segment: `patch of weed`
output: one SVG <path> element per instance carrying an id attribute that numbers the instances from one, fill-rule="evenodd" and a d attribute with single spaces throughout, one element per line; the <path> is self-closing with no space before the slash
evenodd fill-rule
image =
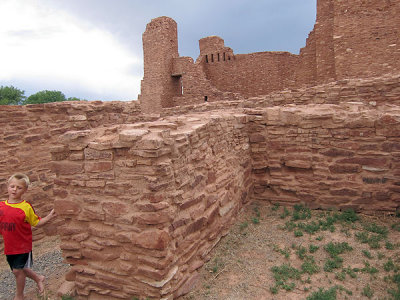
<path id="1" fill-rule="evenodd" d="M 275 203 L 271 209 L 273 210 L 271 211 L 275 211 L 279 210 L 280 206 L 280 204 L 279 203 Z"/>
<path id="2" fill-rule="evenodd" d="M 364 225 L 364 229 L 367 231 L 381 235 L 385 237 L 387 236 L 388 232 L 388 230 L 386 226 L 380 226 L 375 223 L 369 223 Z"/>
<path id="3" fill-rule="evenodd" d="M 367 298 L 371 299 L 374 293 L 370 286 L 369 285 L 368 283 L 363 289 L 362 294 L 362 295 L 367 297 Z"/>
<path id="4" fill-rule="evenodd" d="M 280 249 L 277 245 L 274 245 L 273 250 L 285 256 L 286 260 L 287 259 L 290 257 L 290 253 L 289 249 L 285 248 L 284 249 Z"/>
<path id="5" fill-rule="evenodd" d="M 362 231 L 364 232 L 358 232 L 355 234 L 356 240 L 357 240 L 362 243 L 366 243 L 373 249 L 377 249 L 381 247 L 380 242 L 384 237 L 383 235 L 377 234 L 371 234 L 371 236 L 368 232 Z"/>
<path id="6" fill-rule="evenodd" d="M 300 230 L 295 230 L 294 232 L 294 236 L 297 237 L 299 237 L 303 236 L 303 232 Z"/>
<path id="7" fill-rule="evenodd" d="M 338 269 L 342 267 L 343 261 L 342 257 L 336 256 L 331 259 L 329 259 L 325 262 L 324 267 L 324 271 L 328 272 L 332 272 L 334 269 Z"/>
<path id="8" fill-rule="evenodd" d="M 385 258 L 385 254 L 384 254 L 380 252 L 378 252 L 378 259 L 380 260 L 384 258 Z"/>
<path id="9" fill-rule="evenodd" d="M 336 300 L 337 287 L 333 287 L 327 290 L 321 288 L 320 287 L 318 291 L 314 292 L 309 296 L 305 299 L 310 300 Z"/>
<path id="10" fill-rule="evenodd" d="M 350 267 L 346 267 L 348 268 L 343 268 L 343 272 L 344 272 L 350 276 L 351 278 L 355 278 L 357 277 L 356 272 L 357 269 L 353 269 Z"/>
<path id="11" fill-rule="evenodd" d="M 288 264 L 284 264 L 280 266 L 275 266 L 271 268 L 275 281 L 275 287 L 271 288 L 272 289 L 277 292 L 281 289 L 288 290 L 286 291 L 292 290 L 295 288 L 295 284 L 293 281 L 289 282 L 291 280 L 299 280 L 301 277 L 301 272 Z"/>
<path id="12" fill-rule="evenodd" d="M 335 273 L 335 278 L 341 281 L 344 281 L 346 277 L 346 273 L 347 274 L 343 269 L 341 272 Z"/>
<path id="13" fill-rule="evenodd" d="M 309 252 L 311 253 L 315 253 L 319 248 L 320 247 L 312 244 L 310 244 L 309 247 Z"/>
<path id="14" fill-rule="evenodd" d="M 372 275 L 377 273 L 380 271 L 375 267 L 371 267 L 370 263 L 366 261 L 364 261 L 364 265 L 366 266 L 362 269 L 361 268 L 361 272 L 366 273 L 368 273 Z"/>
<path id="15" fill-rule="evenodd" d="M 304 246 L 301 246 L 297 249 L 296 254 L 297 254 L 299 258 L 303 260 L 306 256 L 307 250 Z"/>
<path id="16" fill-rule="evenodd" d="M 399 266 L 394 264 L 393 260 L 390 257 L 387 262 L 383 264 L 383 267 L 386 272 L 395 271 L 393 272 L 398 272 L 400 270 Z"/>
<path id="17" fill-rule="evenodd" d="M 280 216 L 281 219 L 285 219 L 286 217 L 290 215 L 290 214 L 289 210 L 285 207 L 284 206 L 283 212 Z"/>
<path id="18" fill-rule="evenodd" d="M 400 223 L 394 223 L 396 224 L 392 224 L 391 227 L 393 230 L 400 231 Z"/>
<path id="19" fill-rule="evenodd" d="M 371 259 L 373 258 L 372 254 L 367 250 L 362 250 L 363 255 L 368 258 Z"/>
<path id="20" fill-rule="evenodd" d="M 240 224 L 240 230 L 242 231 L 248 227 L 248 222 L 246 221 Z"/>
<path id="21" fill-rule="evenodd" d="M 324 266 L 324 270 L 328 272 L 332 272 L 334 270 L 332 269 L 337 269 L 342 267 L 343 260 L 339 255 L 347 251 L 351 251 L 354 249 L 346 242 L 340 243 L 336 243 L 330 242 L 330 243 L 324 246 L 325 251 L 330 255 L 331 259 L 329 259 L 325 262 Z"/>
<path id="22" fill-rule="evenodd" d="M 285 229 L 289 231 L 292 231 L 297 227 L 295 223 L 292 221 L 289 221 L 285 222 L 284 230 Z"/>
<path id="23" fill-rule="evenodd" d="M 343 211 L 339 214 L 335 214 L 337 219 L 341 221 L 343 221 L 347 223 L 353 223 L 359 220 L 359 217 L 356 212 L 352 209 L 348 209 Z"/>
<path id="24" fill-rule="evenodd" d="M 353 249 L 347 242 L 337 243 L 330 242 L 330 243 L 325 246 L 324 247 L 324 248 L 332 258 L 347 251 L 352 251 Z"/>
<path id="25" fill-rule="evenodd" d="M 292 220 L 295 221 L 309 219 L 311 218 L 311 211 L 310 209 L 305 207 L 302 205 L 295 205 L 294 208 L 292 215 Z"/>
<path id="26" fill-rule="evenodd" d="M 395 245 L 392 243 L 388 241 L 386 241 L 385 244 L 385 248 L 389 250 L 393 250 L 395 249 Z"/>
<path id="27" fill-rule="evenodd" d="M 312 257 L 307 257 L 307 258 L 303 264 L 301 265 L 302 273 L 306 273 L 310 275 L 312 275 L 316 273 L 319 273 L 321 269 L 315 262 L 314 258 Z"/>

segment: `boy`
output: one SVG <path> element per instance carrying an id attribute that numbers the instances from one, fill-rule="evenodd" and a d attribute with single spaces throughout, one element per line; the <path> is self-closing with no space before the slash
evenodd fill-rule
<path id="1" fill-rule="evenodd" d="M 55 216 L 54 209 L 44 218 L 37 216 L 33 208 L 29 203 L 22 199 L 23 194 L 27 191 L 30 181 L 27 175 L 18 173 L 11 176 L 8 181 L 8 200 L 0 203 L 0 232 L 3 236 L 4 244 L 4 251 L 11 269 L 16 279 L 16 294 L 14 300 L 23 300 L 26 277 L 33 279 L 37 284 L 39 293 L 42 294 L 44 290 L 44 276 L 38 274 L 31 269 L 32 265 L 32 234 L 31 225 L 36 227 L 43 226 Z"/>

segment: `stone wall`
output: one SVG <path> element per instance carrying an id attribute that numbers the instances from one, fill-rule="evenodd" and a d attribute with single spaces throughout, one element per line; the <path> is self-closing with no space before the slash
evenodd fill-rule
<path id="1" fill-rule="evenodd" d="M 400 71 L 400 2 L 391 0 L 386 1 L 378 0 L 331 1 L 334 2 L 334 32 L 333 39 L 337 79 L 375 76 L 379 74 L 395 73 Z"/>
<path id="2" fill-rule="evenodd" d="M 43 216 L 47 214 L 53 206 L 54 197 L 58 196 L 59 190 L 54 187 L 55 175 L 51 168 L 51 156 L 49 150 L 51 146 L 59 143 L 59 136 L 70 130 L 81 130 L 95 128 L 104 125 L 116 124 L 136 121 L 151 117 L 141 115 L 140 106 L 135 102 L 130 103 L 122 102 L 64 102 L 62 103 L 52 103 L 36 105 L 18 106 L 1 106 L 0 113 L 0 133 L 1 139 L 0 146 L 0 188 L 3 200 L 7 198 L 7 180 L 14 172 L 23 172 L 29 175 L 32 183 L 29 191 L 26 195 L 26 199 L 32 202 L 39 215 Z M 57 226 L 48 226 L 42 229 L 35 230 L 34 240 L 44 237 L 44 231 L 48 234 L 56 234 Z M 0 249 L 4 246 L 0 241 Z"/>
<path id="3" fill-rule="evenodd" d="M 297 55 L 294 55 L 287 52 L 258 52 L 260 53 L 242 54 L 234 55 L 231 59 L 225 61 L 221 59 L 207 62 L 202 65 L 207 78 L 216 88 L 222 91 L 232 91 L 240 94 L 246 97 L 267 94 L 274 91 L 295 86 L 295 72 L 299 60 Z M 223 55 L 223 53 L 215 53 L 214 56 Z"/>
<path id="4" fill-rule="evenodd" d="M 178 51 L 177 28 L 176 22 L 170 18 L 166 17 L 160 17 L 152 20 L 146 27 L 146 31 L 143 33 L 144 75 L 141 85 L 141 93 L 138 98 L 142 103 L 142 109 L 144 113 L 159 112 L 162 107 L 169 107 L 173 106 L 172 98 L 181 94 L 181 83 L 179 77 L 171 76 L 173 71 L 173 59 L 179 57 Z"/>
<path id="5" fill-rule="evenodd" d="M 338 105 L 328 104 L 299 106 L 273 107 L 255 111 L 250 119 L 251 129 L 250 139 L 253 165 L 254 198 L 287 205 L 302 203 L 312 208 L 327 208 L 352 209 L 366 212 L 383 211 L 394 212 L 400 205 L 400 180 L 398 171 L 400 148 L 400 106 L 384 105 L 376 109 L 361 103 L 351 102 Z"/>
<path id="6" fill-rule="evenodd" d="M 316 22 L 306 41 L 304 48 L 300 49 L 300 54 L 296 55 L 286 52 L 264 52 L 245 54 L 234 54 L 233 50 L 225 45 L 222 38 L 215 36 L 206 37 L 199 40 L 200 54 L 195 63 L 187 58 L 180 59 L 177 47 L 176 24 L 171 18 L 163 17 L 152 20 L 143 36 L 144 55 L 145 59 L 142 93 L 143 107 L 150 108 L 146 112 L 160 113 L 163 108 L 186 104 L 199 104 L 205 101 L 233 100 L 266 94 L 286 88 L 298 88 L 353 78 L 361 78 L 378 77 L 387 74 L 397 74 L 400 70 L 400 44 L 399 39 L 400 17 L 400 2 L 391 0 L 354 0 L 350 1 L 332 0 L 318 0 Z"/>
<path id="7" fill-rule="evenodd" d="M 216 102 L 164 110 L 158 121 L 116 125 L 88 130 L 68 131 L 60 137 L 62 144 L 52 147 L 53 169 L 57 177 L 54 188 L 56 192 L 54 205 L 63 224 L 59 229 L 64 257 L 73 266 L 66 278 L 75 282 L 78 295 L 83 299 L 124 299 L 135 296 L 144 296 L 171 299 L 188 292 L 198 280 L 197 271 L 208 258 L 208 253 L 226 232 L 243 204 L 253 199 L 286 205 L 303 204 L 312 208 L 350 208 L 369 213 L 377 211 L 393 213 L 398 207 L 400 199 L 399 161 L 400 149 L 400 75 L 366 80 L 349 80 L 296 90 L 290 90 L 242 101 Z"/>
<path id="8" fill-rule="evenodd" d="M 73 266 L 67 278 L 75 281 L 78 295 L 86 299 L 129 299 L 134 296 L 165 297 L 176 297 L 189 291 L 198 277 L 197 271 L 204 263 L 208 253 L 226 232 L 238 211 L 250 199 L 251 187 L 251 169 L 249 144 L 245 128 L 247 119 L 245 115 L 233 111 L 215 112 L 166 118 L 157 122 L 115 126 L 102 129 L 68 132 L 62 136 L 63 146 L 52 147 L 53 165 L 57 178 L 56 186 L 59 191 L 55 201 L 56 213 L 65 220 L 59 230 L 62 240 L 61 246 L 66 261 Z"/>

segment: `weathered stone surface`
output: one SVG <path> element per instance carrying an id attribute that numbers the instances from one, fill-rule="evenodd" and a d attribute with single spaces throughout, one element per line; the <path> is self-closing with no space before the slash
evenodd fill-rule
<path id="1" fill-rule="evenodd" d="M 76 202 L 69 200 L 55 200 L 54 203 L 54 208 L 57 214 L 58 215 L 62 216 L 63 215 L 77 215 L 81 210 L 81 209 L 80 205 Z"/>
<path id="2" fill-rule="evenodd" d="M 139 234 L 133 237 L 133 242 L 137 245 L 144 248 L 149 249 L 164 250 L 167 246 L 170 240 L 170 237 L 168 233 L 164 231 L 156 230 L 152 230 L 154 231 L 146 231 Z"/>
<path id="3" fill-rule="evenodd" d="M 69 175 L 81 173 L 83 172 L 83 163 L 64 161 L 54 161 L 52 164 L 52 170 L 55 174 L 60 175 Z"/>

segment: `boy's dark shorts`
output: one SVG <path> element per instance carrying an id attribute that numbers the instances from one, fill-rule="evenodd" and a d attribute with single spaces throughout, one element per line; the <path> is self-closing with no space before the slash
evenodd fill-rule
<path id="1" fill-rule="evenodd" d="M 11 270 L 15 269 L 32 268 L 33 263 L 32 252 L 27 253 L 12 255 L 6 255 L 7 259 L 7 261 L 11 269 Z"/>

